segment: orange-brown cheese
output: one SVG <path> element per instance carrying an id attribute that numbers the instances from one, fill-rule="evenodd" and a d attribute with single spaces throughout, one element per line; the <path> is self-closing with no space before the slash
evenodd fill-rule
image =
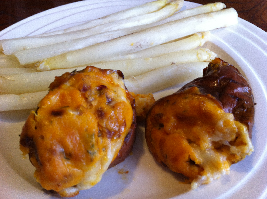
<path id="1" fill-rule="evenodd" d="M 216 57 L 203 71 L 203 77 L 197 78 L 185 85 L 175 93 L 158 100 L 150 110 L 147 116 L 146 125 L 146 141 L 151 152 L 157 161 L 165 165 L 175 172 L 185 175 L 191 183 L 192 188 L 195 188 L 202 184 L 208 183 L 224 174 L 229 173 L 231 164 L 237 163 L 252 153 L 253 149 L 251 140 L 254 121 L 254 99 L 251 87 L 246 79 L 235 67 Z"/>
<path id="2" fill-rule="evenodd" d="M 21 135 L 20 146 L 24 154 L 29 154 L 30 160 L 36 168 L 35 177 L 42 187 L 48 190 L 53 190 L 58 192 L 63 196 L 72 196 L 78 194 L 79 190 L 90 188 L 100 181 L 103 174 L 108 168 L 110 164 L 116 157 L 123 144 L 125 137 L 131 129 L 134 121 L 133 100 L 124 85 L 123 79 L 118 71 L 108 70 L 103 70 L 93 67 L 87 67 L 84 71 L 78 72 L 68 73 L 58 78 L 51 84 L 49 93 L 40 102 L 36 111 L 31 113 L 25 124 Z"/>
<path id="3" fill-rule="evenodd" d="M 151 110 L 148 116 L 146 126 L 146 137 L 147 143 L 151 152 L 157 161 L 162 163 L 175 172 L 185 175 L 192 183 L 192 188 L 195 188 L 202 184 L 208 183 L 224 174 L 228 174 L 230 165 L 241 160 L 251 153 L 253 149 L 249 136 L 247 127 L 243 124 L 234 120 L 233 114 L 224 112 L 220 103 L 213 97 L 209 95 L 204 95 L 200 94 L 198 88 L 193 87 L 184 92 L 180 93 L 176 93 L 159 100 Z"/>

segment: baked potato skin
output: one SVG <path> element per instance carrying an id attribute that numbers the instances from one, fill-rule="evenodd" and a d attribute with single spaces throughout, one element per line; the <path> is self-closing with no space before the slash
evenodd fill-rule
<path id="1" fill-rule="evenodd" d="M 99 69 L 90 65 L 82 71 L 68 73 L 56 78 L 54 82 L 50 85 L 50 90 L 47 96 L 44 97 L 39 104 L 37 110 L 32 112 L 24 125 L 20 138 L 20 148 L 24 154 L 29 154 L 29 158 L 31 162 L 36 169 L 35 176 L 38 182 L 47 190 L 53 190 L 66 197 L 77 195 L 81 189 L 85 189 L 92 186 L 100 180 L 101 176 L 94 177 L 91 181 L 86 181 L 89 175 L 88 172 L 94 172 L 96 163 L 102 170 L 96 172 L 100 173 L 109 167 L 119 163 L 125 159 L 130 153 L 135 136 L 136 119 L 135 110 L 135 100 L 124 86 L 122 73 L 119 71 Z"/>
<path id="2" fill-rule="evenodd" d="M 202 184 L 210 183 L 212 180 L 217 179 L 223 174 L 229 173 L 231 165 L 243 159 L 252 153 L 253 149 L 251 141 L 251 135 L 254 119 L 254 104 L 252 91 L 246 80 L 236 68 L 219 59 L 215 59 L 204 71 L 203 77 L 198 78 L 187 84 L 175 93 L 160 99 L 155 103 L 147 114 L 145 130 L 146 141 L 149 149 L 156 161 L 166 166 L 171 170 L 186 176 L 191 183 L 192 188 L 195 188 Z"/>
<path id="3" fill-rule="evenodd" d="M 157 101 L 154 107 L 149 112 L 146 123 L 146 140 L 149 149 L 155 159 L 175 172 L 181 173 L 192 180 L 202 173 L 203 169 L 201 166 L 198 166 L 199 160 L 191 144 L 194 143 L 203 148 L 202 145 L 205 145 L 205 137 L 203 140 L 201 137 L 202 132 L 211 131 L 210 127 L 214 126 L 217 118 L 215 118 L 213 112 L 217 113 L 217 111 L 221 112 L 221 106 L 213 97 L 200 94 L 197 89 L 191 88 L 189 93 L 175 93 Z"/>
<path id="4" fill-rule="evenodd" d="M 197 87 L 202 94 L 209 94 L 216 98 L 222 105 L 225 112 L 233 114 L 236 120 L 244 124 L 248 127 L 250 138 L 252 137 L 252 130 L 254 122 L 254 115 L 255 111 L 254 104 L 254 99 L 251 87 L 246 79 L 238 70 L 238 69 L 224 61 L 221 59 L 217 58 L 211 62 L 208 67 L 204 69 L 203 73 L 203 77 L 198 78 L 187 84 L 181 88 L 178 92 L 182 92 L 187 89 L 191 87 Z"/>

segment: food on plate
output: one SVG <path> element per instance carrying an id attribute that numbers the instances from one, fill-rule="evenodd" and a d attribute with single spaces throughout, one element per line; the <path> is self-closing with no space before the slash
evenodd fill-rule
<path id="1" fill-rule="evenodd" d="M 125 30 L 111 31 L 94 35 L 84 38 L 76 39 L 72 41 L 58 43 L 51 45 L 46 45 L 41 47 L 22 50 L 14 53 L 14 56 L 19 58 L 21 60 L 25 60 L 22 62 L 29 63 L 35 63 L 44 59 L 71 51 L 76 50 L 92 45 L 102 42 L 106 41 L 128 34 L 132 33 L 134 31 L 131 29 L 123 29 Z M 140 53 L 143 58 L 155 56 L 165 53 L 171 52 L 175 52 L 181 50 L 188 50 L 193 49 L 204 44 L 207 39 L 209 35 L 207 31 L 203 33 L 197 33 L 188 38 L 183 39 L 180 41 L 174 42 L 160 46 L 160 48 L 154 48 L 147 52 L 143 52 L 138 51 L 138 53 L 132 55 L 118 56 L 110 58 L 110 60 L 126 59 L 131 58 L 140 57 Z M 161 48 L 165 48 L 163 52 Z"/>
<path id="2" fill-rule="evenodd" d="M 48 92 L 49 91 L 41 91 L 39 92 L 29 93 L 19 94 L 21 95 L 11 94 L 6 94 L 0 95 L 0 102 L 1 104 L 0 111 L 8 111 L 34 109 L 36 108 L 38 104 L 41 100 Z"/>
<path id="3" fill-rule="evenodd" d="M 141 24 L 135 27 L 133 23 L 131 28 L 126 28 L 110 31 L 105 25 L 103 29 L 103 24 L 107 24 L 111 22 L 116 22 L 122 23 L 120 22 L 126 19 L 133 21 L 138 21 L 138 17 L 144 18 L 142 24 L 152 22 L 150 21 L 146 21 L 145 14 L 150 14 L 156 13 L 155 17 L 158 18 L 156 10 L 157 11 L 167 4 L 170 1 L 162 0 L 157 0 L 159 1 L 152 2 L 135 7 L 100 18 L 99 19 L 91 20 L 80 25 L 76 25 L 70 28 L 65 29 L 46 33 L 40 35 L 34 36 L 29 36 L 20 38 L 12 39 L 0 40 L 0 50 L 3 50 L 7 55 L 17 52 L 33 48 L 39 49 L 37 48 L 39 47 L 52 45 L 51 46 L 58 50 L 49 50 L 56 52 L 60 51 L 57 46 L 65 47 L 61 51 L 68 51 L 73 50 L 73 45 L 76 50 L 80 46 L 93 45 L 94 42 L 98 43 L 102 41 L 108 40 L 131 33 L 135 32 L 171 21 L 178 20 L 183 18 L 205 13 L 213 12 L 218 11 L 225 8 L 225 4 L 218 2 L 199 6 L 195 8 L 189 9 L 184 10 L 176 13 L 170 17 L 166 19 L 158 21 L 158 22 L 140 26 Z M 183 1 L 177 0 L 178 9 L 183 6 Z M 63 45 L 67 42 L 71 45 Z M 96 36 L 95 34 L 97 30 L 99 32 Z M 38 52 L 33 54 L 37 56 Z M 116 29 L 116 26 L 112 27 Z M 105 32 L 106 29 L 109 32 Z"/>
<path id="4" fill-rule="evenodd" d="M 226 9 L 223 3 L 210 4 L 177 12 L 183 6 L 183 0 L 160 0 L 149 3 L 104 17 L 70 28 L 40 35 L 4 40 L 0 40 L 1 60 L 3 70 L 0 73 L 0 103 L 5 105 L 0 107 L 0 111 L 4 111 L 28 109 L 38 106 L 37 110 L 31 112 L 23 128 L 20 139 L 20 147 L 24 154 L 28 154 L 31 162 L 36 169 L 35 177 L 44 189 L 57 191 L 61 196 L 76 196 L 80 190 L 89 189 L 101 180 L 103 173 L 109 168 L 123 161 L 130 153 L 135 135 L 136 118 L 144 120 L 155 101 L 153 95 L 148 93 L 156 92 L 166 88 L 190 81 L 199 76 L 202 70 L 218 55 L 206 48 L 198 48 L 207 41 L 210 30 L 225 27 L 236 24 L 238 20 L 237 12 L 232 8 Z M 231 144 L 245 139 L 246 125 L 233 120 L 231 114 L 224 113 L 220 104 L 215 98 L 190 88 L 186 91 L 188 95 L 201 95 L 208 105 L 214 107 L 215 116 L 219 115 L 237 127 L 243 137 L 232 141 Z M 216 162 L 224 164 L 224 172 L 228 172 L 229 165 L 240 160 L 252 151 L 252 145 L 246 153 L 242 153 L 221 162 Z M 201 180 L 188 176 L 194 187 L 217 177 L 217 172 L 210 177 L 193 169 L 198 176 L 205 176 Z M 200 161 L 196 156 L 200 151 L 194 151 L 189 163 L 201 170 Z M 227 147 L 221 147 L 218 140 L 215 150 L 221 150 L 224 156 L 228 151 Z M 230 148 L 235 152 L 239 150 L 239 146 Z M 148 119 L 154 117 L 150 110 Z M 205 165 L 203 170 L 211 168 Z M 246 143 L 251 144 L 249 138 Z M 56 75 L 55 82 L 51 83 Z M 123 81 L 122 72 L 125 77 Z"/>
<path id="5" fill-rule="evenodd" d="M 16 54 L 23 64 L 30 63 L 70 51 L 75 50 L 106 41 L 135 32 L 136 32 L 172 21 L 201 14 L 218 11 L 226 7 L 223 3 L 217 2 L 199 6 L 195 8 L 184 10 L 176 13 L 167 19 L 161 20 L 155 23 L 151 23 L 151 21 L 147 21 L 146 17 L 143 15 L 149 13 L 153 14 L 158 5 L 159 6 L 165 6 L 161 4 L 169 2 L 157 1 L 151 3 L 153 6 L 144 5 L 145 9 L 139 9 L 137 11 L 135 7 L 129 10 L 116 13 L 110 15 L 99 19 L 93 20 L 81 25 L 77 25 L 71 28 L 45 34 L 5 40 L 0 41 L 0 49 L 2 48 L 5 54 Z M 133 21 L 138 21 L 138 26 L 132 25 L 132 27 L 119 29 L 117 23 L 121 23 L 122 20 L 127 18 L 126 23 L 127 25 L 130 18 Z M 113 26 L 119 30 L 110 31 L 107 26 L 108 21 L 115 22 Z M 138 16 L 144 18 L 144 22 L 148 25 L 141 25 L 135 16 Z M 174 3 L 178 5 L 178 11 L 182 6 L 184 2 L 178 0 Z M 155 14 L 155 18 L 157 18 L 157 12 Z M 88 26 L 84 30 L 84 25 Z M 104 31 L 108 29 L 108 33 Z M 97 29 L 99 33 L 96 34 Z M 171 13 L 167 14 L 171 16 Z M 101 23 L 98 23 L 100 19 Z"/>
<path id="6" fill-rule="evenodd" d="M 78 194 L 80 190 L 89 189 L 100 181 L 104 172 L 110 167 L 119 163 L 127 157 L 131 150 L 134 141 L 136 124 L 135 105 L 134 99 L 125 86 L 123 80 L 123 76 L 121 71 L 101 69 L 92 66 L 88 66 L 83 71 L 74 71 L 70 73 L 66 73 L 59 77 L 56 77 L 55 81 L 50 84 L 50 91 L 40 102 L 37 109 L 31 112 L 23 128 L 20 138 L 20 148 L 25 155 L 28 154 L 31 162 L 36 169 L 34 176 L 41 186 L 47 190 L 53 190 L 57 192 L 62 196 L 73 196 Z"/>
<path id="7" fill-rule="evenodd" d="M 209 30 L 205 32 L 200 32 L 174 41 L 159 45 L 152 48 L 149 48 L 144 50 L 138 51 L 134 53 L 125 55 L 120 55 L 115 57 L 111 57 L 108 61 L 123 60 L 131 59 L 144 58 L 156 57 L 165 54 L 182 51 L 186 51 L 195 49 L 204 45 L 207 40 L 209 39 L 211 34 Z"/>
<path id="8" fill-rule="evenodd" d="M 57 70 L 47 71 L 42 72 L 30 73 L 25 73 L 14 75 L 7 75 L 0 77 L 0 86 L 2 94 L 0 97 L 0 104 L 4 104 L 0 107 L 0 111 L 22 110 L 25 109 L 34 109 L 37 105 L 40 100 L 46 95 L 50 82 L 52 82 L 55 76 L 59 76 L 66 72 L 71 72 L 73 69 L 61 69 Z M 159 68 L 136 76 L 129 77 L 124 79 L 126 86 L 130 92 L 134 92 L 140 94 L 148 94 L 154 92 L 156 92 L 169 87 L 186 82 L 198 77 L 202 74 L 202 70 L 208 65 L 208 62 L 196 62 L 192 63 L 177 64 Z M 75 69 L 84 69 L 84 67 L 79 67 Z M 130 68 L 128 71 L 130 72 Z"/>
<path id="9" fill-rule="evenodd" d="M 131 95 L 134 97 L 136 105 L 136 114 L 138 121 L 145 121 L 146 116 L 148 112 L 152 106 L 155 102 L 155 101 L 154 97 L 152 93 L 146 94 L 136 94 L 132 92 L 131 91 Z"/>
<path id="10" fill-rule="evenodd" d="M 49 84 L 55 77 L 74 70 L 80 70 L 89 65 L 104 69 L 113 69 L 122 71 L 125 77 L 125 83 L 130 92 L 145 94 L 158 91 L 180 83 L 185 83 L 197 77 L 203 66 L 216 57 L 216 53 L 206 48 L 200 48 L 208 39 L 210 34 L 209 30 L 237 24 L 237 12 L 232 8 L 225 9 L 225 4 L 218 2 L 200 6 L 190 9 L 182 10 L 173 14 L 173 9 L 181 9 L 184 0 L 171 1 L 167 0 L 158 0 L 123 11 L 62 30 L 39 35 L 10 39 L 0 40 L 0 70 L 0 103 L 6 104 L 0 107 L 0 111 L 22 110 L 34 108 L 39 100 L 47 93 Z M 139 25 L 132 23 L 128 28 L 120 26 L 143 16 L 150 16 L 149 21 L 145 17 Z M 97 33 L 93 30 L 105 30 L 102 28 L 111 22 L 114 24 L 114 30 Z M 159 21 L 157 13 L 165 13 L 160 17 L 172 16 Z M 65 40 L 61 43 L 59 37 Z M 39 70 L 50 70 L 40 72 Z M 156 80 L 161 77 L 161 81 Z"/>
<path id="11" fill-rule="evenodd" d="M 75 31 L 90 28 L 95 27 L 99 25 L 106 24 L 116 21 L 133 17 L 140 16 L 150 13 L 154 12 L 160 9 L 170 2 L 170 0 L 157 0 L 155 1 L 149 2 L 135 7 L 124 10 L 117 12 L 111 14 L 97 19 L 88 21 L 76 26 L 61 30 L 59 30 L 43 34 L 44 35 L 58 34 Z"/>
<path id="12" fill-rule="evenodd" d="M 172 16 L 165 20 L 163 21 L 172 21 L 184 18 L 201 14 L 215 12 L 223 9 L 227 7 L 226 6 L 224 3 L 220 2 L 213 2 L 215 3 L 210 3 L 203 5 L 198 6 L 190 9 L 186 9 L 182 11 L 178 12 Z M 158 23 L 163 23 L 161 22 L 160 22 Z"/>
<path id="13" fill-rule="evenodd" d="M 253 152 L 253 147 L 251 141 L 251 134 L 254 121 L 254 101 L 252 91 L 247 81 L 235 67 L 218 58 L 210 63 L 208 67 L 203 70 L 203 76 L 192 81 L 173 94 L 162 98 L 157 101 L 150 110 L 147 116 L 146 127 L 146 140 L 150 151 L 157 161 L 165 165 L 171 170 L 186 176 L 191 183 L 192 188 L 196 188 L 202 184 L 210 183 L 213 179 L 218 179 L 221 175 L 229 173 L 231 165 L 240 161 Z"/>
<path id="14" fill-rule="evenodd" d="M 219 11 L 197 15 L 195 16 L 185 18 L 149 28 L 121 37 L 77 50 L 65 53 L 49 58 L 45 59 L 38 64 L 38 70 L 51 70 L 61 68 L 71 68 L 77 66 L 87 65 L 105 60 L 117 55 L 124 55 L 142 50 L 174 40 L 200 32 L 203 32 L 236 24 L 238 23 L 238 15 L 235 9 L 231 8 L 227 8 Z"/>
<path id="15" fill-rule="evenodd" d="M 99 43 L 103 42 L 120 37 L 125 35 L 130 34 L 138 30 L 137 26 L 142 26 L 143 27 L 147 24 L 159 21 L 168 17 L 173 14 L 182 7 L 182 0 L 178 0 L 167 5 L 158 11 L 147 14 L 125 19 L 112 22 L 108 24 L 99 25 L 95 27 L 89 29 L 67 33 L 62 34 L 58 34 L 50 36 L 42 36 L 20 39 L 12 41 L 8 41 L 3 43 L 3 48 L 8 49 L 5 45 L 10 45 L 14 46 L 14 50 L 10 49 L 5 51 L 5 53 L 13 53 L 16 55 L 22 64 L 34 63 L 38 61 L 42 61 L 43 59 L 51 57 L 71 51 L 76 50 Z M 24 48 L 27 43 L 31 48 Z M 27 40 L 32 40 L 32 43 L 28 44 Z M 37 55 L 29 57 L 28 54 L 32 54 Z M 69 37 L 70 41 L 66 42 Z M 46 53 L 40 53 L 40 51 L 44 52 Z M 38 50 L 36 53 L 35 50 Z M 35 47 L 39 47 L 38 49 Z M 21 52 L 19 51 L 24 50 Z"/>
<path id="16" fill-rule="evenodd" d="M 81 38 L 87 38 L 94 35 L 114 31 L 114 35 L 109 36 L 105 37 L 108 38 L 113 39 L 115 35 L 115 37 L 123 36 L 124 31 L 117 31 L 120 30 L 125 30 L 129 29 L 133 32 L 139 29 L 136 29 L 137 26 L 141 27 L 161 20 L 167 18 L 172 15 L 181 8 L 183 4 L 183 0 L 176 0 L 167 4 L 162 8 L 153 12 L 147 13 L 142 15 L 120 19 L 119 18 L 115 21 L 103 24 L 98 24 L 93 27 L 65 33 L 49 35 L 40 35 L 32 37 L 14 39 L 5 41 L 3 41 L 2 46 L 5 54 L 12 54 L 18 51 L 26 49 L 39 47 L 47 45 L 51 45 L 60 43 Z M 82 43 L 80 47 L 84 47 L 87 45 Z"/>
<path id="17" fill-rule="evenodd" d="M 202 73 L 203 69 L 208 66 L 209 62 L 190 62 L 192 63 L 177 64 L 173 64 L 165 67 L 161 67 L 137 76 L 130 77 L 125 79 L 125 84 L 131 93 L 132 92 L 142 94 L 154 93 L 173 86 L 176 86 L 183 83 L 188 82 L 195 78 L 199 77 Z"/>
<path id="18" fill-rule="evenodd" d="M 206 48 L 197 48 L 199 49 L 185 50 L 163 54 L 156 56 L 143 58 L 129 59 L 115 61 L 111 61 L 96 63 L 95 66 L 106 69 L 109 68 L 114 68 L 117 70 L 122 70 L 125 77 L 128 78 L 133 76 L 137 76 L 153 70 L 171 65 L 177 65 L 186 63 L 199 62 L 208 62 L 212 60 L 217 56 L 216 53 L 215 53 L 210 50 Z"/>
<path id="19" fill-rule="evenodd" d="M 53 81 L 56 76 L 60 76 L 65 73 L 67 72 L 71 72 L 75 69 L 62 69 L 58 70 L 39 72 L 29 72 L 19 73 L 7 75 L 1 75 L 0 78 L 0 93 L 3 94 L 18 94 L 31 93 L 35 92 L 48 90 L 49 84 Z M 85 68 L 86 67 L 77 67 L 76 70 L 81 70 Z"/>

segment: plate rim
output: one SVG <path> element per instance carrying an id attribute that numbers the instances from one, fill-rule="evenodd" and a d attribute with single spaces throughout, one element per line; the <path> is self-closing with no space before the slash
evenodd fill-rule
<path id="1" fill-rule="evenodd" d="M 6 34 L 10 31 L 21 26 L 22 25 L 26 24 L 27 22 L 35 19 L 35 17 L 39 17 L 46 16 L 47 12 L 48 13 L 52 14 L 57 12 L 57 9 L 62 9 L 67 10 L 67 8 L 73 6 L 73 4 L 75 4 L 79 3 L 79 5 L 82 4 L 87 4 L 90 2 L 86 1 L 79 1 L 81 2 L 76 2 L 64 5 L 54 8 L 50 9 L 40 13 L 36 14 L 18 22 L 1 31 L 0 34 L 0 38 L 5 34 Z M 257 27 L 249 22 L 248 22 L 243 19 L 239 18 L 239 20 L 244 27 L 248 25 L 250 28 L 248 28 L 249 32 L 253 33 L 255 31 L 254 36 L 258 37 L 258 35 L 263 35 L 264 39 L 266 37 L 267 39 L 267 34 L 261 29 Z M 258 44 L 263 46 L 267 45 L 267 43 L 262 42 L 262 44 Z M 266 162 L 266 157 L 264 157 L 262 164 Z M 264 40 L 260 36 L 259 42 Z M 99 2 L 103 2 L 108 1 L 108 0 L 102 0 Z M 265 87 L 266 89 L 266 82 L 267 81 L 261 80 L 264 81 Z M 194 4 L 198 5 L 197 4 L 192 2 L 187 2 L 190 3 Z M 266 151 L 264 151 L 264 155 L 266 156 Z M 110 2 L 115 2 L 116 0 L 111 1 L 109 0 Z M 143 2 L 145 2 L 141 0 L 139 0 L 137 1 Z M 266 189 L 264 193 L 266 196 Z M 250 29 L 253 28 L 253 31 Z M 264 48 L 262 47 L 258 46 L 261 48 Z M 11 30 L 8 29 L 12 28 L 11 29 Z M 148 0 L 151 1 L 153 0 Z"/>

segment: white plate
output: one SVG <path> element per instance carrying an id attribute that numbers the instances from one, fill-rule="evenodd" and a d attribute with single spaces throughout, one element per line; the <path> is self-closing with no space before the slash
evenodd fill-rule
<path id="1" fill-rule="evenodd" d="M 267 110 L 267 96 L 266 92 L 267 78 L 267 42 L 267 33 L 240 18 L 239 25 L 213 31 L 213 36 L 206 46 L 217 53 L 223 59 L 240 68 L 249 80 L 254 92 L 256 105 L 255 125 L 253 131 L 253 144 L 255 148 L 255 152 L 243 161 L 231 166 L 231 173 L 208 185 L 203 186 L 190 192 L 190 186 L 182 183 L 180 177 L 157 164 L 151 156 L 147 148 L 144 137 L 144 131 L 143 127 L 138 127 L 138 134 L 132 154 L 122 163 L 107 171 L 103 177 L 102 181 L 90 190 L 81 191 L 77 198 L 178 198 L 188 199 L 195 198 L 264 198 L 267 194 L 266 188 L 267 182 L 267 168 L 266 149 L 267 137 L 265 132 L 267 125 L 265 118 Z M 0 113 L 0 187 L 0 199 L 17 198 L 23 199 L 34 198 L 58 198 L 43 191 L 33 176 L 34 168 L 27 159 L 23 159 L 19 147 L 19 136 L 23 124 L 29 112 L 25 111 Z M 38 14 L 19 22 L 0 32 L 0 39 L 11 38 L 37 34 L 74 25 L 86 19 L 92 19 L 147 2 L 152 0 L 90 0 L 70 4 L 55 8 Z M 194 3 L 185 2 L 183 9 L 187 9 L 199 5 Z M 163 93 L 157 93 L 157 98 L 167 93 Z M 170 93 L 173 89 L 166 91 Z"/>

